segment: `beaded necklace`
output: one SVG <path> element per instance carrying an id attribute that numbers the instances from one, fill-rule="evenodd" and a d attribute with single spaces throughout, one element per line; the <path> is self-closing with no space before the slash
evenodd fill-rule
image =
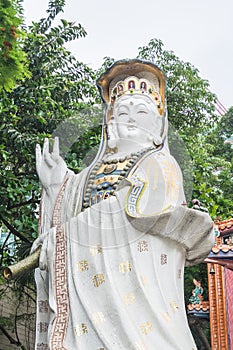
<path id="1" fill-rule="evenodd" d="M 111 158 L 111 154 L 105 155 L 102 159 L 97 162 L 91 171 L 88 178 L 86 188 L 84 192 L 83 204 L 82 209 L 83 210 L 97 203 L 102 200 L 107 198 L 114 194 L 121 181 L 126 178 L 129 172 L 132 168 L 134 164 L 148 152 L 159 149 L 153 146 L 151 146 L 138 151 L 126 156 L 121 156 L 117 158 Z"/>

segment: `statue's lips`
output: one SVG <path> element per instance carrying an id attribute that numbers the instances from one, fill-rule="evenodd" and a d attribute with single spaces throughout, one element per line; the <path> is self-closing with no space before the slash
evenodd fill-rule
<path id="1" fill-rule="evenodd" d="M 136 130 L 137 129 L 136 125 L 131 125 L 133 124 L 127 126 L 128 131 L 129 130 Z"/>

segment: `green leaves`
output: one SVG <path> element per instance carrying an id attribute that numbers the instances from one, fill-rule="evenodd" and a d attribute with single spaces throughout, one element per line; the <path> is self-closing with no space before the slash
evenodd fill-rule
<path id="1" fill-rule="evenodd" d="M 193 198 L 198 198 L 208 209 L 213 220 L 219 217 L 226 219 L 232 217 L 233 204 L 232 187 L 232 163 L 228 161 L 229 151 L 233 155 L 232 150 L 224 152 L 224 147 L 226 146 L 221 139 L 217 139 L 215 136 L 218 131 L 218 123 L 215 128 L 210 130 L 207 135 L 202 135 L 200 134 L 188 139 L 186 146 L 187 146 L 193 162 L 193 171 L 194 185 Z M 217 152 L 218 147 L 221 151 Z"/>
<path id="2" fill-rule="evenodd" d="M 190 134 L 195 128 L 195 132 L 204 128 L 208 128 L 216 122 L 218 118 L 215 109 L 216 96 L 208 90 L 209 86 L 209 82 L 200 78 L 198 70 L 193 65 L 188 62 L 184 62 L 177 57 L 172 51 L 163 50 L 163 46 L 162 40 L 152 39 L 147 46 L 139 48 L 139 53 L 138 57 L 147 60 L 151 61 L 158 65 L 163 70 L 167 77 L 167 93 L 168 113 L 169 119 L 174 127 L 178 130 L 185 130 L 185 132 Z"/>
<path id="3" fill-rule="evenodd" d="M 0 6 L 0 16 L 1 20 L 0 31 L 0 92 L 3 88 L 7 91 L 11 91 L 16 84 L 18 80 L 21 80 L 30 76 L 30 74 L 27 66 L 27 62 L 26 55 L 22 47 L 22 41 L 25 34 L 22 28 L 19 27 L 22 25 L 22 17 L 19 10 L 20 6 L 17 0 L 4 0 Z"/>
<path id="4" fill-rule="evenodd" d="M 85 31 L 81 25 L 62 20 L 56 26 L 52 25 L 54 17 L 63 10 L 64 1 L 49 1 L 48 18 L 32 24 L 21 42 L 22 54 L 27 54 L 30 77 L 22 81 L 11 91 L 0 90 L 0 111 L 1 115 L 0 124 L 0 162 L 1 166 L 0 189 L 1 204 L 0 202 L 1 225 L 20 238 L 18 246 L 22 243 L 22 236 L 27 242 L 32 242 L 37 234 L 38 213 L 40 194 L 40 190 L 35 168 L 35 149 L 36 143 L 42 144 L 45 137 L 50 137 L 63 121 L 77 115 L 81 105 L 82 100 L 91 103 L 95 102 L 97 92 L 94 87 L 95 75 L 90 68 L 76 59 L 65 47 L 66 42 L 86 35 Z M 81 165 L 79 160 L 71 159 L 71 166 L 79 171 Z M 2 251 L 3 261 L 6 254 Z M 81 119 L 78 124 L 82 125 Z"/>

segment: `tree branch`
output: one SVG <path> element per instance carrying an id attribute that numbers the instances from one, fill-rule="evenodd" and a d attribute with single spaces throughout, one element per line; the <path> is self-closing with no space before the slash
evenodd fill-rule
<path id="1" fill-rule="evenodd" d="M 1 254 L 0 265 L 1 267 L 3 262 L 4 256 L 4 254 L 3 253 L 8 240 L 11 234 L 10 232 L 9 232 L 1 248 Z"/>
<path id="2" fill-rule="evenodd" d="M 23 242 L 30 243 L 30 241 L 26 238 L 19 232 L 6 220 L 1 216 L 0 215 L 0 219 L 3 223 L 11 232 L 11 233 L 23 241 Z"/>
<path id="3" fill-rule="evenodd" d="M 207 350 L 211 350 L 211 348 L 206 336 L 202 328 L 203 324 L 204 324 L 203 321 L 206 322 L 203 320 L 198 319 L 198 320 L 194 317 L 188 317 L 188 321 L 191 328 L 191 329 L 195 330 L 196 333 L 203 347 L 203 349 Z"/>
<path id="4" fill-rule="evenodd" d="M 26 350 L 23 346 L 20 341 L 14 339 L 5 328 L 1 325 L 0 324 L 0 329 L 2 332 L 10 342 L 10 344 L 16 345 L 17 346 L 21 346 L 21 348 L 22 350 Z"/>
<path id="5" fill-rule="evenodd" d="M 36 299 L 32 297 L 29 293 L 25 291 L 25 290 L 24 288 L 23 293 L 29 298 L 36 304 Z"/>
<path id="6" fill-rule="evenodd" d="M 38 199 L 36 202 L 32 197 L 30 200 L 23 202 L 17 204 L 12 206 L 7 206 L 7 210 L 9 210 L 21 207 L 22 206 L 33 203 L 36 204 L 34 203 L 39 203 Z"/>
<path id="7" fill-rule="evenodd" d="M 176 85 L 170 90 L 172 91 L 176 90 L 176 89 L 179 85 L 180 84 L 184 81 L 185 81 L 185 78 L 182 79 L 176 83 Z"/>

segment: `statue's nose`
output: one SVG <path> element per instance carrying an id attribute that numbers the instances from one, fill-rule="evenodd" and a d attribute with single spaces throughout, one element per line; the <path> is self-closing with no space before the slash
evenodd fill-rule
<path id="1" fill-rule="evenodd" d="M 133 116 L 133 113 L 130 113 L 129 116 L 128 121 L 131 122 L 135 122 L 135 120 Z"/>

